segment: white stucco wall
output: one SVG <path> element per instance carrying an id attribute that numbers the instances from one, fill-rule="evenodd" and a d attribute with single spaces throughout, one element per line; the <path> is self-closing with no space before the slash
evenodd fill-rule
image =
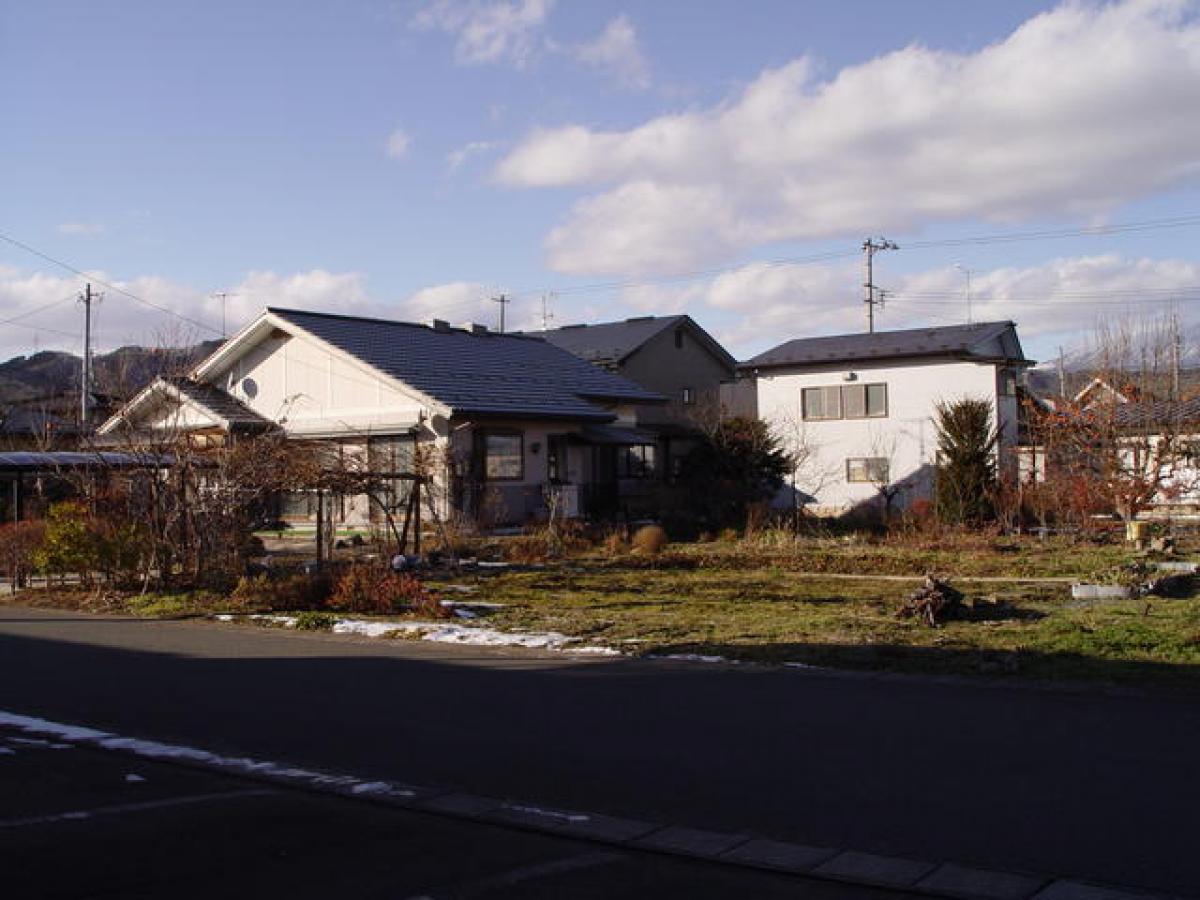
<path id="1" fill-rule="evenodd" d="M 847 481 L 846 460 L 850 458 L 877 457 L 889 458 L 890 482 L 908 485 L 896 500 L 898 508 L 930 496 L 931 469 L 936 457 L 935 402 L 978 397 L 992 402 L 994 422 L 1000 425 L 1002 446 L 1010 447 L 1016 443 L 1016 399 L 998 394 L 996 364 L 953 361 L 898 364 L 862 364 L 770 370 L 757 376 L 756 393 L 759 414 L 793 447 L 801 444 L 809 449 L 809 457 L 797 474 L 797 489 L 817 498 L 811 508 L 824 515 L 848 511 L 859 504 L 879 502 L 876 484 Z M 887 383 L 888 416 L 879 418 L 803 421 L 800 392 L 806 387 Z M 790 495 L 780 501 L 790 504 Z"/>
<path id="2" fill-rule="evenodd" d="M 405 429 L 416 423 L 424 406 L 418 399 L 396 389 L 387 379 L 332 352 L 303 336 L 291 337 L 277 333 L 256 346 L 237 361 L 218 383 L 222 387 L 268 419 L 282 423 L 287 432 L 299 436 L 343 435 L 348 432 L 381 434 Z"/>

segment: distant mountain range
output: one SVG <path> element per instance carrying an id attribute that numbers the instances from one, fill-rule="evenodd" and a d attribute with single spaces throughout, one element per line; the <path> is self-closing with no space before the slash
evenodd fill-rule
<path id="1" fill-rule="evenodd" d="M 96 393 L 111 396 L 117 401 L 130 397 L 160 374 L 177 373 L 189 369 L 220 345 L 221 341 L 211 341 L 184 348 L 151 348 L 128 346 L 93 357 L 93 386 Z M 81 381 L 81 358 L 74 354 L 57 351 L 42 351 L 29 356 L 18 356 L 0 364 L 0 411 L 13 405 L 56 397 L 78 389 Z"/>

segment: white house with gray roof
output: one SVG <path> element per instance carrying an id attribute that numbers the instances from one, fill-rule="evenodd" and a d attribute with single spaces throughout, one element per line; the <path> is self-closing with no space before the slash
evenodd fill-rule
<path id="1" fill-rule="evenodd" d="M 430 325 L 274 308 L 268 308 L 182 379 L 155 381 L 101 427 L 100 434 L 115 442 L 123 436 L 183 433 L 203 444 L 223 443 L 246 431 L 279 428 L 290 438 L 334 442 L 346 453 L 365 460 L 372 471 L 407 472 L 417 446 L 430 445 L 445 468 L 439 475 L 450 505 L 493 522 L 522 522 L 544 514 L 547 488 L 554 490 L 567 514 L 578 514 L 619 490 L 614 473 L 603 464 L 614 448 L 633 442 L 639 406 L 663 404 L 661 395 L 595 366 L 539 338 L 495 333 L 482 326 L 461 329 L 436 320 Z M 372 517 L 365 498 L 343 498 L 336 515 L 345 525 L 362 524 Z M 314 516 L 313 497 L 290 496 L 282 511 L 284 519 L 307 520 Z"/>
<path id="2" fill-rule="evenodd" d="M 893 508 L 903 508 L 917 500 L 930 500 L 936 453 L 935 407 L 938 402 L 969 398 L 985 398 L 992 406 L 1002 460 L 1008 460 L 1017 442 L 1018 407 L 1016 391 L 1020 372 L 1034 362 L 1025 358 L 1013 322 L 986 323 L 797 339 L 786 342 L 738 365 L 744 381 L 751 387 L 757 414 L 769 422 L 798 460 L 794 483 L 780 503 L 804 505 L 821 516 L 876 510 L 886 494 L 892 496 Z"/>

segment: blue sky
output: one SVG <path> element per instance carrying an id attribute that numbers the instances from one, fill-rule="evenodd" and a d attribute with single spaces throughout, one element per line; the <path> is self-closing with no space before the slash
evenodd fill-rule
<path id="1" fill-rule="evenodd" d="M 417 319 L 493 320 L 492 292 L 511 293 L 510 322 L 536 326 L 544 291 L 557 324 L 687 310 L 741 356 L 791 337 L 862 328 L 857 249 L 867 235 L 886 234 L 902 247 L 879 257 L 877 283 L 896 297 L 880 316 L 882 328 L 963 321 L 968 267 L 975 317 L 1016 318 L 1034 356 L 1082 345 L 1098 317 L 1156 314 L 1173 302 L 1190 328 L 1200 295 L 1199 220 L 1175 227 L 963 246 L 941 243 L 966 236 L 1080 228 L 1200 216 L 1200 28 L 1194 3 L 1173 0 L 1094 4 L 918 2 L 590 2 L 502 0 L 415 2 L 43 2 L 0 7 L 0 231 L 157 305 L 220 327 L 219 291 L 227 291 L 231 327 L 268 303 Z M 78 310 L 66 302 L 81 280 L 12 245 L 0 244 L 0 320 L 23 315 L 0 332 L 0 356 L 42 347 L 78 348 Z M 207 335 L 111 289 L 100 312 L 99 346 Z"/>

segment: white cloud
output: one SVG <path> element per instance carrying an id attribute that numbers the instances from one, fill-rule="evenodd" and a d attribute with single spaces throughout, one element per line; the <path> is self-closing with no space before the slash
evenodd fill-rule
<path id="1" fill-rule="evenodd" d="M 253 270 L 229 287 L 224 309 L 229 333 L 233 333 L 268 306 L 313 310 L 422 322 L 435 317 L 461 324 L 470 321 L 493 323 L 498 312 L 490 298 L 495 292 L 479 282 L 456 282 L 426 287 L 394 302 L 373 296 L 362 273 L 316 269 L 284 275 L 270 270 Z M 221 336 L 222 302 L 214 293 L 150 274 L 123 281 L 98 270 L 91 278 L 110 283 L 155 305 L 151 307 L 97 284 L 104 298 L 94 306 L 96 347 L 104 352 L 129 343 L 147 346 L 183 346 Z M 0 265 L 0 320 L 35 312 L 17 322 L 0 326 L 0 361 L 41 348 L 63 349 L 77 354 L 81 348 L 82 314 L 75 300 L 82 288 L 82 278 L 35 273 L 27 274 L 14 267 Z"/>
<path id="2" fill-rule="evenodd" d="M 1053 259 L 1035 266 L 972 271 L 972 321 L 1015 320 L 1024 341 L 1035 357 L 1060 343 L 1071 348 L 1087 341 L 1100 319 L 1130 315 L 1154 315 L 1176 308 L 1185 326 L 1200 328 L 1200 263 L 1174 259 L 1129 258 L 1110 254 Z M 832 265 L 756 262 L 730 270 L 718 276 L 683 284 L 628 286 L 617 297 L 621 306 L 649 314 L 689 313 L 714 333 L 735 355 L 744 358 L 792 338 L 867 330 L 859 264 L 854 262 Z M 952 265 L 905 275 L 878 274 L 877 281 L 891 296 L 876 317 L 879 330 L 964 323 L 967 316 L 965 273 Z M 602 318 L 615 318 L 610 307 L 595 314 Z"/>
<path id="3" fill-rule="evenodd" d="M 572 54 L 580 61 L 609 73 L 624 86 L 637 89 L 643 89 L 649 86 L 649 74 L 647 62 L 638 42 L 635 29 L 628 17 L 622 14 L 609 22 L 601 33 L 593 40 L 576 46 Z"/>
<path id="4" fill-rule="evenodd" d="M 495 304 L 491 302 L 489 289 L 481 283 L 460 281 L 431 286 L 417 291 L 405 298 L 396 308 L 397 317 L 411 321 L 426 321 L 437 318 L 456 323 L 476 322 L 487 323 L 492 321 L 496 315 Z"/>
<path id="5" fill-rule="evenodd" d="M 231 320 L 235 317 L 240 321 L 247 321 L 264 307 L 271 306 L 353 314 L 372 314 L 375 305 L 367 292 L 364 276 L 356 272 L 335 273 L 322 269 L 315 269 L 285 276 L 272 271 L 250 271 L 231 291 L 228 309 Z M 220 313 L 220 300 L 211 297 L 206 303 L 206 309 Z"/>
<path id="6" fill-rule="evenodd" d="M 577 186 L 601 190 L 579 201 L 546 241 L 550 266 L 564 272 L 644 274 L 713 263 L 761 243 L 912 229 L 933 221 L 987 220 L 1005 223 L 1056 214 L 1086 218 L 1103 214 L 1124 202 L 1188 182 L 1200 175 L 1200 118 L 1180 111 L 1200 108 L 1200 29 L 1188 0 L 1130 0 L 1102 6 L 1068 3 L 1028 21 L 1007 38 L 969 55 L 912 46 L 842 70 L 826 81 L 815 78 L 816 63 L 806 57 L 764 72 L 736 96 L 708 110 L 665 115 L 626 131 L 601 132 L 576 125 L 532 132 L 495 170 L 499 182 L 518 187 Z"/>
<path id="7" fill-rule="evenodd" d="M 401 159 L 406 155 L 410 145 L 411 140 L 407 133 L 401 129 L 395 129 L 388 137 L 386 144 L 386 154 L 390 159 L 397 160 Z"/>
<path id="8" fill-rule="evenodd" d="M 85 222 L 66 222 L 58 226 L 57 231 L 64 236 L 89 237 L 95 237 L 104 234 L 106 229 L 102 224 Z"/>
<path id="9" fill-rule="evenodd" d="M 447 154 L 447 167 L 452 171 L 456 170 L 471 159 L 487 153 L 497 147 L 497 143 L 489 141 L 472 141 L 454 150 Z"/>
<path id="10" fill-rule="evenodd" d="M 435 0 L 421 8 L 411 20 L 412 27 L 422 30 L 436 30 L 455 36 L 455 57 L 460 64 L 473 65 L 507 63 L 521 69 L 530 62 L 539 46 L 539 36 L 555 0 Z"/>

